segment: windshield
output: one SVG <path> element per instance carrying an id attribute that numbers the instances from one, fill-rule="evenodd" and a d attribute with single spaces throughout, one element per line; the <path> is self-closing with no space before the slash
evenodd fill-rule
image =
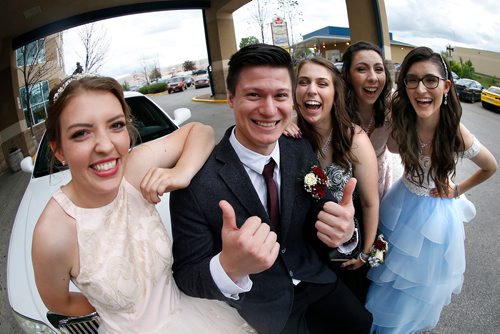
<path id="1" fill-rule="evenodd" d="M 165 114 L 165 113 L 146 97 L 142 96 L 135 96 L 126 98 L 127 103 L 130 107 L 132 116 L 132 123 L 137 129 L 139 134 L 138 143 L 144 143 L 166 135 L 174 131 L 177 127 Z M 33 174 L 34 179 L 50 174 L 49 165 L 51 153 L 45 133 L 42 138 L 36 159 Z M 56 159 L 53 174 L 68 168 L 61 165 Z"/>
<path id="2" fill-rule="evenodd" d="M 500 88 L 496 87 L 491 87 L 487 89 L 489 90 L 488 91 L 495 94 L 500 94 Z"/>

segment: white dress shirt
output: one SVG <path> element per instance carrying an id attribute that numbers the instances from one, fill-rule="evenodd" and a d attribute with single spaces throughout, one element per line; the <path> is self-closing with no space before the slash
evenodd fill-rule
<path id="1" fill-rule="evenodd" d="M 280 162 L 279 143 L 277 142 L 271 154 L 267 156 L 252 151 L 243 146 L 236 138 L 234 133 L 235 129 L 232 130 L 229 141 L 243 165 L 256 191 L 263 206 L 267 210 L 267 190 L 265 181 L 262 173 L 265 165 L 269 162 L 271 158 L 275 161 L 276 165 L 274 169 L 273 177 L 277 186 L 278 194 L 280 194 L 280 185 L 281 181 L 280 174 Z M 210 260 L 210 271 L 215 283 L 219 289 L 225 296 L 236 300 L 239 299 L 239 293 L 249 292 L 252 286 L 252 282 L 247 274 L 237 282 L 233 282 L 225 272 L 220 264 L 219 253 Z"/>

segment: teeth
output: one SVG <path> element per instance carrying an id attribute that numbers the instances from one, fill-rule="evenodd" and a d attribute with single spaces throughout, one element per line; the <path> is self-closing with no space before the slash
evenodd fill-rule
<path id="1" fill-rule="evenodd" d="M 105 163 L 97 164 L 93 165 L 93 168 L 99 171 L 104 171 L 109 170 L 115 167 L 116 165 L 116 160 L 113 160 Z"/>
<path id="2" fill-rule="evenodd" d="M 417 99 L 417 102 L 422 103 L 429 103 L 433 101 L 430 99 Z"/>
<path id="3" fill-rule="evenodd" d="M 372 93 L 377 91 L 377 88 L 366 88 L 364 89 L 370 92 L 372 92 Z"/>
<path id="4" fill-rule="evenodd" d="M 304 104 L 309 107 L 316 106 L 321 106 L 321 103 L 317 101 L 305 101 Z"/>
<path id="5" fill-rule="evenodd" d="M 256 124 L 260 126 L 267 127 L 271 127 L 275 125 L 277 123 L 275 122 L 266 122 L 256 121 Z"/>

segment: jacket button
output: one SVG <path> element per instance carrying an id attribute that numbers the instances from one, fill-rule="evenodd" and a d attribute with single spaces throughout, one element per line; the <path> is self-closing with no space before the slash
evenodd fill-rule
<path id="1" fill-rule="evenodd" d="M 289 272 L 290 277 L 293 277 L 293 272 L 291 269 Z"/>
<path id="2" fill-rule="evenodd" d="M 282 254 L 285 254 L 286 252 L 286 248 L 283 248 L 281 251 Z"/>

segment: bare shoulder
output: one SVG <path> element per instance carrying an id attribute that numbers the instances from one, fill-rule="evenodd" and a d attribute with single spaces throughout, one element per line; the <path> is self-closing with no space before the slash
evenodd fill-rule
<path id="1" fill-rule="evenodd" d="M 33 253 L 51 257 L 56 256 L 60 259 L 70 257 L 77 244 L 76 224 L 75 220 L 66 213 L 52 197 L 43 211 L 36 224 L 33 237 Z"/>
<path id="2" fill-rule="evenodd" d="M 360 149 L 372 147 L 371 141 L 366 133 L 359 125 L 353 123 L 354 127 L 354 133 L 353 137 L 352 148 L 353 150 Z"/>

